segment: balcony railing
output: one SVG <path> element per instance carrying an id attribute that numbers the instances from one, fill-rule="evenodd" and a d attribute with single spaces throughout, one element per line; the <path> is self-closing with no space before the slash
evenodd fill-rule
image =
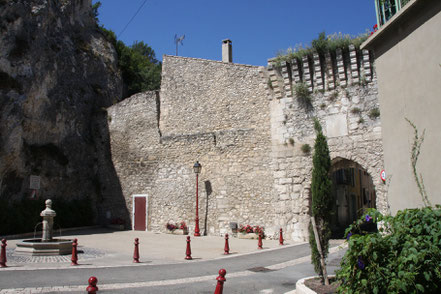
<path id="1" fill-rule="evenodd" d="M 380 28 L 382 26 L 403 7 L 411 0 L 375 0 L 375 4 L 377 17 L 377 23 Z"/>

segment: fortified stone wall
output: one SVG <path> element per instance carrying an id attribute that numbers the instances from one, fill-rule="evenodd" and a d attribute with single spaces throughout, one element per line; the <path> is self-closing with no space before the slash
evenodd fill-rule
<path id="1" fill-rule="evenodd" d="M 185 221 L 193 230 L 195 214 L 195 175 L 192 168 L 197 159 L 203 165 L 199 179 L 200 202 L 199 209 L 201 230 L 212 234 L 227 233 L 230 222 L 264 226 L 272 225 L 275 195 L 272 188 L 270 118 L 264 86 L 257 67 L 182 57 L 164 56 L 161 94 L 157 96 L 152 93 L 143 93 L 130 98 L 108 109 L 109 127 L 112 143 L 112 156 L 128 206 L 132 210 L 132 194 L 149 194 L 148 230 L 164 231 L 166 223 Z"/>
<path id="2" fill-rule="evenodd" d="M 327 54 L 323 58 L 316 54 L 312 57 L 304 57 L 302 61 L 296 60 L 279 64 L 276 59 L 269 60 L 268 71 L 261 76 L 268 81 L 266 88 L 270 103 L 272 138 L 272 152 L 274 175 L 275 180 L 274 185 L 278 198 L 275 223 L 285 228 L 294 240 L 303 240 L 308 233 L 312 163 L 312 150 L 309 154 L 302 151 L 302 146 L 307 144 L 313 147 L 315 138 L 314 117 L 319 120 L 327 137 L 332 163 L 336 162 L 340 159 L 348 159 L 361 165 L 372 176 L 377 198 L 377 206 L 383 213 L 388 211 L 384 185 L 379 176 L 383 166 L 383 150 L 381 136 L 381 124 L 377 112 L 378 108 L 376 76 L 372 69 L 372 58 L 367 50 L 357 52 L 354 47 L 350 47 L 349 52 L 338 50 L 335 55 Z M 308 88 L 310 103 L 298 96 L 296 90 L 300 85 L 304 85 Z"/>
<path id="3" fill-rule="evenodd" d="M 308 235 L 312 153 L 303 153 L 301 146 L 305 144 L 314 145 L 313 117 L 318 118 L 327 136 L 332 160 L 347 159 L 359 164 L 372 176 L 377 195 L 377 207 L 386 212 L 385 188 L 378 176 L 383 164 L 380 120 L 371 112 L 378 107 L 376 79 L 369 52 L 358 52 L 353 47 L 347 52 L 338 51 L 335 55 L 317 56 L 281 64 L 271 59 L 267 68 L 182 57 L 164 56 L 161 92 L 138 94 L 108 109 L 113 163 L 120 179 L 127 206 L 132 211 L 132 194 L 148 194 L 148 230 L 165 231 L 165 223 L 185 221 L 194 230 L 195 206 L 195 175 L 192 168 L 197 159 L 203 166 L 199 181 L 200 200 L 199 205 L 201 231 L 211 234 L 222 234 L 230 231 L 229 222 L 265 226 L 268 237 L 276 237 L 280 226 L 292 240 L 305 241 Z M 310 97 L 310 103 L 302 102 L 295 89 L 301 84 L 306 84 Z"/>

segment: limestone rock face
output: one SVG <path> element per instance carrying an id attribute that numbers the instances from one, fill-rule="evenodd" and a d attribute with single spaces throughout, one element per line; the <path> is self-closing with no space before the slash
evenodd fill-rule
<path id="1" fill-rule="evenodd" d="M 26 0 L 0 0 L 0 197 L 9 200 L 17 199 L 30 195 L 29 182 L 30 175 L 40 176 L 41 182 L 40 196 L 51 197 L 81 198 L 87 196 L 100 203 L 111 202 L 111 190 L 118 191 L 111 186 L 115 176 L 111 162 L 107 129 L 107 116 L 104 109 L 122 98 L 122 78 L 117 66 L 117 57 L 115 49 L 104 37 L 98 28 L 91 9 L 91 0 Z"/>

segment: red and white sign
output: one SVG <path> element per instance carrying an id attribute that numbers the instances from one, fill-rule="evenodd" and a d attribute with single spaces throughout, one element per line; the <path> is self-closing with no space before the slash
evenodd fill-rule
<path id="1" fill-rule="evenodd" d="M 384 169 L 383 169 L 380 174 L 380 177 L 383 182 L 387 181 L 386 180 L 386 174 Z"/>

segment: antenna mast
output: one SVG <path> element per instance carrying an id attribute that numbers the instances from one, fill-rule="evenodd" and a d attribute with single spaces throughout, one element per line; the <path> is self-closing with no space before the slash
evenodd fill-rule
<path id="1" fill-rule="evenodd" d="M 179 44 L 183 45 L 183 41 L 185 38 L 185 34 L 181 36 L 178 37 L 177 34 L 175 34 L 174 41 L 176 45 L 176 56 L 178 56 L 178 44 L 181 43 Z"/>

